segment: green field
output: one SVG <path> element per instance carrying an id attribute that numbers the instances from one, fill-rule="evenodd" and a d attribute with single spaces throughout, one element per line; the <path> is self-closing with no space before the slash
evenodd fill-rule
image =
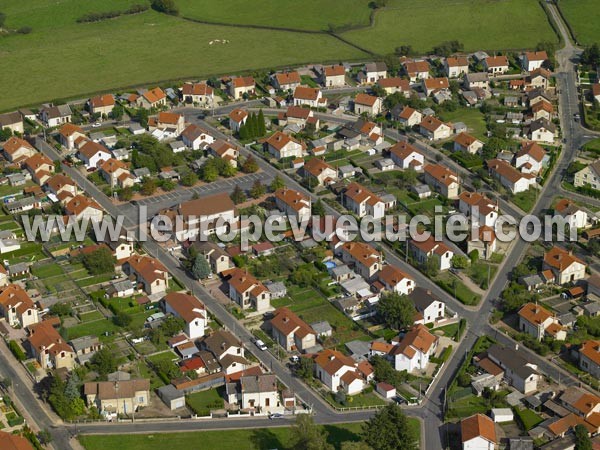
<path id="1" fill-rule="evenodd" d="M 87 12 L 126 8 L 132 1 L 89 1 L 65 0 L 58 2 L 32 0 L 26 3 L 10 0 L 2 5 L 2 12 L 7 15 L 6 28 L 15 29 L 25 25 L 33 28 L 32 34 L 3 37 L 0 52 L 3 67 L 0 71 L 0 85 L 8 87 L 0 98 L 0 110 L 61 98 L 84 96 L 88 93 L 167 80 L 312 62 L 365 58 L 365 54 L 333 37 L 323 34 L 310 34 L 206 25 L 196 23 L 150 11 L 95 23 L 76 23 L 76 19 Z M 227 44 L 209 44 L 216 39 L 229 40 Z"/>
<path id="2" fill-rule="evenodd" d="M 292 436 L 290 427 L 276 427 L 272 428 L 244 429 L 221 431 L 190 432 L 162 434 L 96 435 L 85 435 L 79 436 L 80 443 L 88 450 L 104 450 L 108 448 L 117 448 L 121 450 L 162 450 L 166 448 L 170 450 L 184 450 L 200 448 L 218 448 L 222 450 L 257 450 L 277 448 L 282 450 L 290 448 Z M 342 442 L 353 441 L 359 441 L 362 423 L 346 423 L 348 424 L 328 425 L 323 426 L 328 436 L 328 440 L 336 449 L 340 448 Z M 420 436 L 420 425 L 418 419 L 408 418 L 410 423 Z"/>
<path id="3" fill-rule="evenodd" d="M 307 30 L 328 30 L 331 24 L 335 27 L 346 26 L 368 26 L 371 9 L 368 5 L 370 0 L 305 0 L 301 2 L 290 0 L 258 0 L 251 2 L 240 0 L 223 0 L 216 2 L 209 0 L 177 0 L 181 16 L 188 17 L 209 22 L 248 25 L 255 25 L 279 28 L 287 28 Z"/>
<path id="4" fill-rule="evenodd" d="M 569 23 L 579 43 L 587 45 L 591 44 L 595 42 L 600 42 L 600 28 L 597 26 L 600 21 L 600 11 L 596 0 L 561 0 L 559 5 L 565 17 Z"/>
<path id="5" fill-rule="evenodd" d="M 386 9 L 376 13 L 374 27 L 351 31 L 341 34 L 345 39 L 381 54 L 393 52 L 395 48 L 401 45 L 411 45 L 417 51 L 426 52 L 444 41 L 457 40 L 463 43 L 466 50 L 491 50 L 533 48 L 541 41 L 557 42 L 557 38 L 552 29 L 543 10 L 536 0 L 456 0 L 452 1 L 424 0 L 417 2 L 406 0 L 392 0 Z M 588 0 L 590 4 L 594 1 Z"/>

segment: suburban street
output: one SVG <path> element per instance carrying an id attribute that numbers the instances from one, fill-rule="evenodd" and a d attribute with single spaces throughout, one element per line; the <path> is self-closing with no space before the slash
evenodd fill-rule
<path id="1" fill-rule="evenodd" d="M 417 285 L 430 290 L 467 321 L 467 331 L 440 373 L 421 406 L 405 408 L 407 414 L 422 420 L 421 449 L 440 449 L 445 447 L 446 439 L 443 427 L 443 410 L 446 390 L 478 336 L 487 335 L 504 345 L 514 347 L 516 343 L 489 324 L 488 319 L 510 276 L 510 272 L 522 259 L 529 244 L 520 239 L 513 242 L 492 283 L 478 306 L 470 307 L 464 305 L 448 294 L 418 270 L 405 262 L 386 244 L 381 245 L 386 260 L 399 267 L 415 279 Z M 139 206 L 148 206 L 148 217 L 163 209 L 172 207 L 197 195 L 198 197 L 231 191 L 236 184 L 247 191 L 257 179 L 266 185 L 276 176 L 283 178 L 287 186 L 301 192 L 315 201 L 319 198 L 307 190 L 285 173 L 276 169 L 230 136 L 223 133 L 205 121 L 197 108 L 181 108 L 176 111 L 185 115 L 186 122 L 198 124 L 210 131 L 216 138 L 227 139 L 239 146 L 244 157 L 253 153 L 261 171 L 186 189 L 180 189 L 132 203 L 116 204 L 107 197 L 76 168 L 63 166 L 63 170 L 92 198 L 100 204 L 112 217 L 123 216 L 125 226 L 139 237 L 144 225 L 137 222 Z M 272 421 L 262 418 L 160 421 L 145 423 L 118 423 L 60 424 L 53 414 L 48 414 L 32 391 L 29 380 L 25 380 L 5 351 L 0 351 L 0 376 L 20 381 L 13 383 L 14 392 L 39 429 L 47 428 L 52 432 L 55 447 L 60 450 L 74 448 L 69 441 L 72 434 L 83 433 L 101 434 L 186 431 L 214 429 L 253 428 L 290 425 L 288 420 Z M 253 343 L 253 336 L 208 290 L 185 272 L 177 259 L 153 240 L 142 242 L 145 250 L 160 261 L 184 286 L 201 300 L 215 317 L 253 352 L 264 367 L 270 370 L 307 405 L 314 410 L 316 423 L 327 424 L 368 420 L 375 411 L 336 412 L 316 393 L 291 374 L 290 370 L 270 352 L 257 350 Z M 559 99 L 559 112 L 564 142 L 562 151 L 553 171 L 540 191 L 531 215 L 540 217 L 557 195 L 563 195 L 599 206 L 600 201 L 566 191 L 561 186 L 562 176 L 582 145 L 594 136 L 572 118 L 580 109 L 574 65 L 581 50 L 575 47 L 554 5 L 547 5 L 566 44 L 557 54 L 556 80 Z M 567 386 L 579 384 L 577 378 L 522 345 L 524 356 L 550 378 Z M 464 185 L 472 188 L 469 171 L 444 155 L 442 163 L 459 174 Z M 523 211 L 497 196 L 501 211 L 518 219 L 526 215 Z M 40 138 L 36 142 L 36 147 L 54 161 L 63 159 L 55 149 Z M 440 152 L 418 139 L 414 144 L 430 160 L 435 161 Z M 330 114 L 316 114 L 324 121 L 344 123 L 357 118 L 352 116 L 337 116 Z M 395 129 L 385 129 L 385 135 L 395 140 L 407 140 Z M 215 115 L 225 115 L 240 104 L 215 108 Z M 341 213 L 325 203 L 326 213 L 338 218 Z M 244 106 L 258 107 L 258 102 L 246 102 Z M 262 109 L 267 115 L 278 110 Z"/>

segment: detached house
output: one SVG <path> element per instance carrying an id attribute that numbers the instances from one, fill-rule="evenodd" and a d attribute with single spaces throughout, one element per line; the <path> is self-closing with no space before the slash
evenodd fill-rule
<path id="1" fill-rule="evenodd" d="M 136 99 L 137 106 L 147 109 L 156 108 L 166 105 L 166 95 L 160 87 L 155 88 L 144 92 Z"/>
<path id="2" fill-rule="evenodd" d="M 76 147 L 76 143 L 84 139 L 87 139 L 84 133 L 83 129 L 76 125 L 69 123 L 64 125 L 60 128 L 59 135 L 59 139 L 62 145 L 68 150 L 72 150 Z"/>
<path id="3" fill-rule="evenodd" d="M 225 160 L 230 163 L 234 167 L 238 166 L 237 160 L 239 156 L 239 150 L 235 146 L 228 142 L 223 140 L 217 140 L 208 146 L 209 154 L 214 156 Z"/>
<path id="4" fill-rule="evenodd" d="M 505 161 L 497 159 L 494 159 L 487 162 L 489 173 L 495 178 L 499 180 L 502 185 L 514 194 L 526 191 L 532 186 L 536 185 L 536 179 L 534 174 L 522 173 Z"/>
<path id="5" fill-rule="evenodd" d="M 0 314 L 10 326 L 15 327 L 25 328 L 40 322 L 40 316 L 38 311 L 33 302 L 25 290 L 18 285 L 13 284 L 3 287 L 0 291 Z"/>
<path id="6" fill-rule="evenodd" d="M 535 142 L 522 142 L 520 151 L 516 155 L 515 164 L 516 168 L 521 170 L 524 173 L 539 174 L 542 170 L 544 162 L 547 158 L 545 150 L 540 145 Z"/>
<path id="7" fill-rule="evenodd" d="M 28 142 L 23 139 L 13 136 L 6 141 L 2 146 L 4 155 L 6 159 L 10 162 L 15 163 L 19 163 L 37 153 L 36 149 Z"/>
<path id="8" fill-rule="evenodd" d="M 269 308 L 270 304 L 270 292 L 263 284 L 245 270 L 239 268 L 235 268 L 223 273 L 228 280 L 229 288 L 229 297 L 239 305 L 244 310 L 249 308 L 253 308 L 258 312 L 262 312 Z"/>
<path id="9" fill-rule="evenodd" d="M 71 109 L 69 105 L 48 105 L 50 106 L 45 106 L 40 110 L 39 115 L 40 119 L 47 127 L 51 128 L 56 127 L 63 124 L 71 122 L 72 113 Z"/>
<path id="10" fill-rule="evenodd" d="M 566 336 L 566 332 L 557 319 L 552 313 L 540 305 L 532 303 L 527 303 L 518 311 L 519 321 L 519 330 L 532 336 L 540 341 L 546 336 L 550 336 L 557 340 L 565 340 Z"/>
<path id="11" fill-rule="evenodd" d="M 378 115 L 382 111 L 383 103 L 382 99 L 378 97 L 363 93 L 358 93 L 354 100 L 354 112 L 359 115 L 366 114 L 372 116 Z"/>
<path id="12" fill-rule="evenodd" d="M 579 367 L 591 375 L 596 378 L 600 378 L 600 341 L 596 340 L 585 340 L 580 346 L 578 351 L 579 359 Z"/>
<path id="13" fill-rule="evenodd" d="M 459 187 L 458 175 L 456 174 L 445 167 L 437 164 L 427 164 L 424 168 L 424 181 L 442 195 L 449 199 L 455 199 L 458 197 Z"/>
<path id="14" fill-rule="evenodd" d="M 65 368 L 70 371 L 75 366 L 75 352 L 62 338 L 50 321 L 45 321 L 30 326 L 28 341 L 33 356 L 44 370 Z"/>
<path id="15" fill-rule="evenodd" d="M 149 128 L 161 130 L 164 134 L 165 137 L 176 137 L 180 135 L 185 128 L 185 123 L 184 116 L 179 114 L 168 112 L 159 112 L 156 118 L 151 118 L 149 121 Z"/>
<path id="16" fill-rule="evenodd" d="M 373 279 L 382 266 L 381 259 L 382 261 L 381 253 L 368 244 L 360 242 L 345 242 L 340 248 L 342 259 L 344 263 L 354 265 L 354 271 L 367 280 Z"/>
<path id="17" fill-rule="evenodd" d="M 297 125 L 301 129 L 305 127 L 309 119 L 314 117 L 313 111 L 307 108 L 295 106 L 290 106 L 285 112 L 281 111 L 278 115 L 278 123 L 280 126 L 291 125 Z"/>
<path id="18" fill-rule="evenodd" d="M 321 83 L 326 87 L 342 87 L 346 85 L 345 78 L 345 70 L 344 66 L 340 65 L 334 65 L 330 66 L 324 66 L 321 71 L 320 76 Z"/>
<path id="19" fill-rule="evenodd" d="M 426 96 L 430 96 L 436 92 L 449 89 L 449 80 L 445 76 L 440 78 L 427 78 L 422 80 L 422 88 Z"/>
<path id="20" fill-rule="evenodd" d="M 310 199 L 306 197 L 298 191 L 286 188 L 280 188 L 275 193 L 275 199 L 277 208 L 283 212 L 289 217 L 295 217 L 299 222 L 310 220 L 311 214 L 311 206 Z"/>
<path id="21" fill-rule="evenodd" d="M 150 401 L 150 380 L 146 379 L 134 379 L 134 380 L 90 382 L 84 384 L 84 393 L 88 407 L 95 406 L 101 414 L 105 415 L 112 414 L 130 414 L 138 410 L 139 407 L 148 406 Z"/>
<path id="22" fill-rule="evenodd" d="M 138 285 L 140 285 L 147 294 L 154 294 L 164 292 L 168 289 L 169 274 L 164 265 L 154 258 L 147 256 L 134 255 L 127 259 L 123 264 L 123 271 L 135 280 Z"/>
<path id="23" fill-rule="evenodd" d="M 209 263 L 211 267 L 212 272 L 218 274 L 231 268 L 231 258 L 226 251 L 216 244 L 210 241 L 200 241 L 196 240 L 191 245 L 197 250 L 199 254 L 202 254 Z"/>
<path id="24" fill-rule="evenodd" d="M 464 75 L 464 84 L 466 88 L 470 90 L 477 89 L 481 89 L 485 90 L 489 89 L 489 74 L 486 72 L 479 73 L 472 73 Z"/>
<path id="25" fill-rule="evenodd" d="M 456 78 L 461 76 L 469 72 L 469 62 L 467 56 L 458 56 L 456 57 L 448 57 L 444 62 L 444 67 L 447 77 L 452 78 Z"/>
<path id="26" fill-rule="evenodd" d="M 476 221 L 479 225 L 484 226 L 493 227 L 498 217 L 499 210 L 498 205 L 484 195 L 474 192 L 463 191 L 459 196 L 459 211 L 467 217 L 471 217 L 473 221 Z"/>
<path id="27" fill-rule="evenodd" d="M 399 77 L 391 77 L 389 78 L 382 78 L 378 80 L 376 84 L 385 91 L 388 96 L 395 93 L 403 93 L 406 97 L 410 97 L 410 81 Z"/>
<path id="28" fill-rule="evenodd" d="M 47 190 L 57 196 L 63 192 L 67 193 L 72 197 L 78 194 L 78 189 L 76 183 L 69 177 L 62 174 L 56 174 L 46 181 L 46 186 Z"/>
<path id="29" fill-rule="evenodd" d="M 585 263 L 571 253 L 559 247 L 555 246 L 553 248 L 544 254 L 543 265 L 542 270 L 551 270 L 554 275 L 555 281 L 558 284 L 563 284 L 576 281 L 584 278 L 586 266 Z"/>
<path id="30" fill-rule="evenodd" d="M 323 99 L 321 90 L 317 88 L 313 88 L 306 86 L 299 86 L 294 89 L 293 100 L 294 106 L 302 106 L 317 107 L 321 104 Z"/>
<path id="31" fill-rule="evenodd" d="M 537 51 L 535 52 L 524 52 L 522 56 L 522 63 L 523 69 L 530 72 L 542 67 L 543 63 L 548 60 L 547 52 L 543 51 Z"/>
<path id="32" fill-rule="evenodd" d="M 203 304 L 194 296 L 187 294 L 175 292 L 171 292 L 164 297 L 164 307 L 166 313 L 182 319 L 185 323 L 185 327 L 184 331 L 188 338 L 195 339 L 204 336 L 207 323 L 207 313 Z"/>
<path id="33" fill-rule="evenodd" d="M 85 219 L 98 222 L 102 220 L 104 212 L 98 203 L 84 195 L 79 194 L 68 200 L 64 207 L 65 211 L 68 216 L 72 216 L 77 220 L 81 220 Z"/>
<path id="34" fill-rule="evenodd" d="M 467 242 L 467 253 L 470 254 L 474 251 L 477 251 L 479 258 L 489 260 L 497 248 L 497 241 L 495 231 L 492 226 L 483 225 L 476 229 L 476 235 L 474 238 L 470 237 Z"/>
<path id="35" fill-rule="evenodd" d="M 313 181 L 309 184 L 319 186 L 337 180 L 337 172 L 331 165 L 318 158 L 312 158 L 305 162 L 305 163 L 301 170 L 302 170 L 304 178 L 306 178 Z"/>
<path id="36" fill-rule="evenodd" d="M 184 83 L 181 89 L 181 93 L 183 101 L 187 103 L 192 103 L 197 104 L 205 107 L 212 106 L 214 102 L 214 92 L 213 88 L 205 83 Z"/>
<path id="37" fill-rule="evenodd" d="M 16 111 L 11 113 L 0 114 L 0 130 L 8 129 L 15 133 L 24 134 L 23 117 L 20 112 Z"/>
<path id="38" fill-rule="evenodd" d="M 454 142 L 454 151 L 462 151 L 467 153 L 474 154 L 478 153 L 483 147 L 484 143 L 478 139 L 465 132 L 462 132 L 455 137 Z"/>
<path id="39" fill-rule="evenodd" d="M 488 417 L 482 414 L 477 414 L 461 420 L 461 432 L 462 450 L 495 450 L 498 442 L 494 421 Z"/>
<path id="40" fill-rule="evenodd" d="M 242 376 L 237 383 L 228 383 L 226 386 L 227 399 L 229 403 L 238 404 L 242 410 L 262 412 L 262 413 L 281 410 L 281 404 L 278 390 L 277 377 L 271 374 L 256 375 Z"/>
<path id="41" fill-rule="evenodd" d="M 425 116 L 419 124 L 420 128 L 420 134 L 424 136 L 430 140 L 440 140 L 445 139 L 450 137 L 452 133 L 452 128 L 447 124 L 432 116 Z"/>
<path id="42" fill-rule="evenodd" d="M 241 77 L 233 78 L 230 82 L 228 87 L 229 89 L 229 94 L 235 99 L 240 99 L 244 97 L 244 95 L 250 96 L 255 95 L 255 81 L 253 77 L 249 76 L 247 77 Z"/>
<path id="43" fill-rule="evenodd" d="M 198 150 L 203 148 L 207 145 L 211 144 L 215 141 L 213 136 L 209 134 L 206 130 L 195 124 L 191 124 L 182 131 L 181 137 L 184 144 L 189 148 L 193 150 Z"/>
<path id="44" fill-rule="evenodd" d="M 429 78 L 430 66 L 429 62 L 422 60 L 417 61 L 405 61 L 403 64 L 404 72 L 409 78 L 411 83 L 416 83 L 417 81 Z"/>
<path id="45" fill-rule="evenodd" d="M 399 123 L 405 127 L 410 128 L 421 123 L 423 116 L 420 112 L 408 106 L 404 106 L 397 114 L 395 114 L 396 108 L 392 109 L 392 115 Z"/>
<path id="46" fill-rule="evenodd" d="M 439 260 L 438 269 L 442 271 L 451 268 L 451 261 L 454 254 L 452 250 L 442 242 L 436 242 L 433 236 L 431 236 L 423 241 L 410 240 L 409 245 L 409 251 L 418 264 L 425 265 L 429 258 L 436 258 Z"/>
<path id="47" fill-rule="evenodd" d="M 551 122 L 545 119 L 540 119 L 532 122 L 529 126 L 527 134 L 529 139 L 534 141 L 541 142 L 554 143 L 556 135 L 556 126 Z"/>
<path id="48" fill-rule="evenodd" d="M 416 370 L 425 370 L 429 362 L 429 359 L 434 353 L 437 348 L 438 338 L 429 332 L 426 326 L 418 324 L 409 331 L 403 337 L 394 347 L 391 353 L 394 361 L 394 370 L 401 371 L 405 370 L 410 373 Z"/>
<path id="49" fill-rule="evenodd" d="M 112 157 L 100 164 L 99 172 L 109 185 L 113 188 L 117 187 L 121 188 L 132 187 L 135 183 L 135 179 L 130 172 L 127 164 Z"/>
<path id="50" fill-rule="evenodd" d="M 91 114 L 99 114 L 104 116 L 108 116 L 112 111 L 115 105 L 115 97 L 111 94 L 106 94 L 93 97 L 88 100 L 88 109 Z"/>
<path id="51" fill-rule="evenodd" d="M 376 62 L 374 63 L 367 63 L 357 77 L 358 81 L 362 84 L 373 84 L 387 77 L 387 65 L 383 62 Z"/>
<path id="52" fill-rule="evenodd" d="M 544 100 L 540 101 L 533 105 L 531 109 L 532 113 L 532 118 L 535 122 L 542 119 L 548 121 L 552 120 L 554 113 L 554 109 L 553 105 L 549 102 L 543 99 Z"/>
<path id="53" fill-rule="evenodd" d="M 555 205 L 554 209 L 555 215 L 559 215 L 567 220 L 571 228 L 578 228 L 578 229 L 586 227 L 588 220 L 588 215 L 586 211 L 568 199 L 562 199 Z"/>
<path id="54" fill-rule="evenodd" d="M 295 139 L 284 133 L 277 131 L 263 142 L 263 148 L 278 160 L 291 157 L 300 158 L 304 152 L 304 146 Z"/>
<path id="55" fill-rule="evenodd" d="M 97 168 L 103 161 L 106 161 L 111 158 L 111 154 L 107 148 L 100 144 L 92 141 L 88 141 L 78 150 L 78 157 L 84 164 L 87 169 Z"/>
<path id="56" fill-rule="evenodd" d="M 483 64 L 484 69 L 489 73 L 493 75 L 498 75 L 506 73 L 509 69 L 509 62 L 507 57 L 502 55 L 497 56 L 489 57 L 484 59 Z"/>
<path id="57" fill-rule="evenodd" d="M 376 195 L 369 190 L 358 183 L 354 182 L 347 186 L 342 195 L 344 205 L 355 214 L 360 217 L 369 216 L 375 219 L 382 218 L 385 213 L 385 204 L 380 197 Z"/>
<path id="58" fill-rule="evenodd" d="M 537 384 L 541 377 L 535 364 L 530 363 L 526 358 L 521 350 L 502 346 L 498 344 L 494 344 L 483 354 L 475 357 L 476 364 L 481 368 L 499 379 L 503 379 L 521 393 L 527 395 L 537 390 Z"/>
<path id="59" fill-rule="evenodd" d="M 408 275 L 395 266 L 387 264 L 377 274 L 378 281 L 383 285 L 386 290 L 403 295 L 409 295 L 415 288 L 415 281 Z"/>
<path id="60" fill-rule="evenodd" d="M 32 180 L 41 185 L 42 185 L 53 175 L 54 171 L 54 163 L 47 157 L 41 153 L 37 153 L 32 156 L 28 158 L 24 162 L 23 167 L 28 170 L 32 177 Z"/>
<path id="61" fill-rule="evenodd" d="M 336 392 L 339 390 L 343 390 L 349 395 L 360 393 L 366 384 L 359 374 L 355 361 L 349 357 L 336 350 L 331 350 L 327 349 L 318 353 L 314 359 L 315 371 L 316 378 L 320 380 L 331 392 Z"/>
<path id="62" fill-rule="evenodd" d="M 600 190 L 600 160 L 597 160 L 575 173 L 574 178 L 574 187 L 588 186 L 596 190 Z"/>
<path id="63" fill-rule="evenodd" d="M 427 289 L 419 287 L 416 287 L 408 296 L 412 301 L 418 314 L 417 323 L 421 323 L 424 325 L 437 322 L 445 318 L 445 303 L 440 300 L 437 296 Z"/>
<path id="64" fill-rule="evenodd" d="M 276 310 L 273 317 L 270 322 L 272 330 L 273 339 L 282 347 L 287 351 L 296 351 L 304 352 L 308 349 L 316 345 L 316 332 L 307 324 L 289 309 L 284 307 Z"/>
<path id="65" fill-rule="evenodd" d="M 420 171 L 423 170 L 424 160 L 424 155 L 417 151 L 416 148 L 407 142 L 398 142 L 388 149 L 391 158 L 395 165 L 402 169 L 412 169 L 416 171 Z"/>
<path id="66" fill-rule="evenodd" d="M 237 108 L 230 112 L 229 117 L 229 126 L 231 130 L 235 133 L 239 131 L 242 125 L 245 125 L 248 118 L 248 114 L 245 110 Z"/>
<path id="67" fill-rule="evenodd" d="M 272 76 L 273 85 L 277 89 L 285 91 L 289 91 L 293 90 L 301 84 L 301 77 L 297 71 L 290 71 L 292 72 L 277 73 Z"/>

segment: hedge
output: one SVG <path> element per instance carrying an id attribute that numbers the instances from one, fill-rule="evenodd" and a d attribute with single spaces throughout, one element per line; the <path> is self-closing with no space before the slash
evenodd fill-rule
<path id="1" fill-rule="evenodd" d="M 12 340 L 8 343 L 9 348 L 18 361 L 23 361 L 26 359 L 26 355 L 16 341 Z"/>

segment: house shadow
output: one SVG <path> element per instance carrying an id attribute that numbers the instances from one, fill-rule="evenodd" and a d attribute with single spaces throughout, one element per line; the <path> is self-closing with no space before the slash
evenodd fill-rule
<path id="1" fill-rule="evenodd" d="M 342 442 L 351 441 L 361 441 L 361 436 L 357 433 L 344 428 L 333 425 L 324 425 L 324 428 L 327 434 L 327 442 L 335 446 L 335 448 L 339 450 Z"/>

